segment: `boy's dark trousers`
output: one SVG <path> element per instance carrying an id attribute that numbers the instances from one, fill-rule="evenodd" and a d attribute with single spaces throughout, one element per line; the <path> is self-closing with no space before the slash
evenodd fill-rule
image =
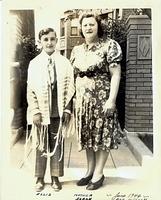
<path id="1" fill-rule="evenodd" d="M 64 153 L 63 151 L 63 156 L 61 161 L 59 161 L 59 160 L 61 156 L 61 145 L 60 143 L 57 147 L 55 154 L 50 158 L 50 172 L 51 176 L 54 176 L 59 177 L 64 175 Z M 39 177 L 43 178 L 44 177 L 47 165 L 47 158 L 41 155 L 43 154 L 38 150 L 36 150 L 36 155 L 35 172 L 35 177 Z M 50 152 L 52 152 L 55 146 L 56 138 L 54 138 L 56 135 L 57 134 L 60 120 L 60 118 L 51 118 L 51 123 L 48 128 L 49 132 L 48 134 L 49 138 L 48 137 L 49 145 Z M 45 141 L 46 143 L 46 139 L 45 137 Z"/>
<path id="2" fill-rule="evenodd" d="M 55 82 L 55 86 L 52 92 L 52 103 L 51 108 L 52 108 L 51 112 L 50 125 L 48 126 L 49 134 L 48 142 L 49 140 L 49 146 L 50 152 L 52 152 L 55 146 L 56 139 L 55 137 L 57 134 L 59 126 L 60 120 L 59 114 L 58 111 L 57 92 L 57 82 Z M 64 153 L 63 151 L 63 156 L 61 161 L 59 161 L 59 160 L 61 156 L 61 145 L 60 143 L 57 147 L 55 154 L 50 158 L 50 172 L 51 176 L 54 176 L 59 177 L 64 175 Z M 36 152 L 36 158 L 35 173 L 35 177 L 41 177 L 43 178 L 45 174 L 46 166 L 47 162 L 47 158 L 43 156 L 44 157 L 40 156 L 43 154 L 38 150 Z"/>

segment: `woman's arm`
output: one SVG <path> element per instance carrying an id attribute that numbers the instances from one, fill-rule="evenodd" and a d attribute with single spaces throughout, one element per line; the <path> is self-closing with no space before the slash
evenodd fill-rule
<path id="1" fill-rule="evenodd" d="M 121 68 L 120 64 L 116 64 L 118 63 L 115 64 L 111 64 L 111 65 L 110 67 L 109 65 L 109 69 L 111 76 L 110 92 L 109 97 L 104 106 L 104 112 L 110 112 L 114 111 L 115 107 L 116 107 L 115 103 L 116 103 L 117 94 L 118 94 L 119 87 L 121 76 Z M 116 66 L 111 66 L 114 65 Z"/>
<path id="2" fill-rule="evenodd" d="M 121 77 L 121 68 L 120 64 L 114 64 L 118 66 L 110 67 L 109 68 L 111 76 L 111 80 L 110 91 L 109 100 L 115 103 L 116 101 L 117 96 L 119 88 L 120 81 Z"/>

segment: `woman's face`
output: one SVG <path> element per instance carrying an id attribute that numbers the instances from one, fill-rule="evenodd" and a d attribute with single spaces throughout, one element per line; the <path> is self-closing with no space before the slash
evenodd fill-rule
<path id="1" fill-rule="evenodd" d="M 98 37 L 97 32 L 98 34 L 98 26 L 97 22 L 94 17 L 90 17 L 88 18 L 84 18 L 82 21 L 82 32 L 85 38 L 86 39 L 91 41 L 97 38 Z"/>

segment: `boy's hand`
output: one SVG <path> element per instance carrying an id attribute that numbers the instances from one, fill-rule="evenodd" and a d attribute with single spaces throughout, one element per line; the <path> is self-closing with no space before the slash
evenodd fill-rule
<path id="1" fill-rule="evenodd" d="M 34 115 L 33 118 L 33 123 L 39 128 L 41 126 L 42 118 L 41 113 L 38 113 Z"/>
<path id="2" fill-rule="evenodd" d="M 67 126 L 70 120 L 71 115 L 69 113 L 65 112 L 63 113 L 62 122 L 64 126 Z"/>

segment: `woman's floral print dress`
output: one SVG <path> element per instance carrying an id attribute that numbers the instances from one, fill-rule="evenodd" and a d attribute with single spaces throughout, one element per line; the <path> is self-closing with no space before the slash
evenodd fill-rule
<path id="1" fill-rule="evenodd" d="M 110 88 L 110 78 L 109 67 L 117 67 L 116 63 L 119 63 L 122 57 L 122 52 L 120 47 L 118 43 L 111 39 L 99 39 L 99 41 L 93 45 L 89 47 L 84 43 L 79 46 L 75 46 L 71 54 L 71 62 L 74 68 L 76 91 L 75 111 L 76 119 L 76 128 L 78 136 L 79 142 L 79 150 L 91 148 L 95 151 L 102 149 L 108 151 L 112 148 L 117 148 L 120 137 L 120 133 L 119 130 L 120 128 L 117 117 L 117 111 L 114 112 L 112 116 L 108 117 L 103 113 L 103 107 L 109 96 Z"/>

